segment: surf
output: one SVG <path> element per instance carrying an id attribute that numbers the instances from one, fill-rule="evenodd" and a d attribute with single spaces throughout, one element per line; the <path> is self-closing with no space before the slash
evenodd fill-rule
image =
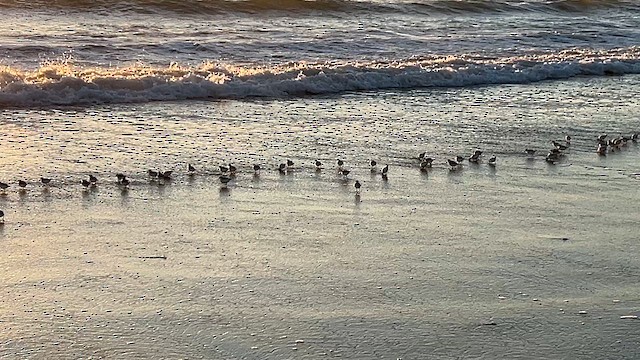
<path id="1" fill-rule="evenodd" d="M 549 80 L 567 79 L 578 76 L 608 76 L 640 73 L 640 47 L 606 50 L 572 49 L 555 53 L 539 53 L 521 56 L 488 58 L 484 55 L 467 54 L 444 56 L 427 56 L 379 61 L 334 61 L 317 63 L 293 62 L 274 65 L 241 65 L 218 62 L 207 62 L 194 66 L 173 63 L 165 67 L 155 67 L 138 63 L 128 66 L 103 68 L 75 66 L 71 60 L 47 63 L 34 70 L 23 70 L 7 66 L 0 68 L 0 108 L 19 107 L 83 106 L 101 104 L 208 99 L 214 100 L 264 98 L 274 99 L 390 89 L 439 88 L 508 84 L 526 84 Z"/>

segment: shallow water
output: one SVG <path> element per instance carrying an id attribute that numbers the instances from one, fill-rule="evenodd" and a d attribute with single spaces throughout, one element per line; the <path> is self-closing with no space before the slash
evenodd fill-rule
<path id="1" fill-rule="evenodd" d="M 484 150 L 486 157 L 496 153 L 503 167 L 522 166 L 524 148 L 538 149 L 538 156 L 544 156 L 554 140 L 562 140 L 565 134 L 573 135 L 570 162 L 592 167 L 602 165 L 604 160 L 594 156 L 596 137 L 603 133 L 628 136 L 640 126 L 636 115 L 640 106 L 638 93 L 640 76 L 584 78 L 531 85 L 492 86 L 441 90 L 422 90 L 347 94 L 339 97 L 313 97 L 287 100 L 166 103 L 53 110 L 7 110 L 0 113 L 4 131 L 0 134 L 3 156 L 0 160 L 0 178 L 6 180 L 24 178 L 34 183 L 41 176 L 60 176 L 62 181 L 77 182 L 77 177 L 88 172 L 99 174 L 103 179 L 121 171 L 138 180 L 147 181 L 146 169 L 155 168 L 183 173 L 188 162 L 205 172 L 216 172 L 219 164 L 232 162 L 246 170 L 256 162 L 271 170 L 289 157 L 299 166 L 313 168 L 316 158 L 332 165 L 338 157 L 347 160 L 349 167 L 366 167 L 369 159 L 394 166 L 414 166 L 417 154 L 424 151 L 436 158 L 436 167 L 447 167 L 445 159 L 460 155 L 467 157 L 477 148 Z M 605 160 L 604 164 L 621 161 L 628 174 L 637 170 L 635 156 Z"/>
<path id="2" fill-rule="evenodd" d="M 603 132 L 615 136 L 638 131 L 638 97 L 630 93 L 640 78 L 629 76 L 578 79 L 529 85 L 382 92 L 283 100 L 168 103 L 55 110 L 7 110 L 2 113 L 0 180 L 12 183 L 0 200 L 6 218 L 0 236 L 3 245 L 0 314 L 0 358 L 198 358 L 289 359 L 334 357 L 367 358 L 637 358 L 638 320 L 620 317 L 640 314 L 637 221 L 640 208 L 638 145 L 631 143 L 621 151 L 601 158 L 594 153 L 595 138 Z M 567 133 L 574 137 L 566 158 L 555 166 L 543 162 L 551 140 L 561 140 Z M 481 165 L 464 164 L 462 170 L 450 171 L 446 159 L 458 154 L 468 156 L 476 147 L 485 150 Z M 226 190 L 217 182 L 218 166 L 231 162 L 241 167 L 237 177 Z M 174 181 L 163 185 L 147 180 L 146 169 L 174 170 Z M 437 159 L 429 173 L 420 173 L 415 157 L 423 150 Z M 391 166 L 388 180 L 371 173 L 366 163 L 372 158 Z M 98 188 L 84 191 L 78 181 L 91 173 L 99 175 Z M 115 183 L 114 173 L 122 171 L 134 180 L 124 193 Z M 346 180 L 334 171 L 336 158 L 344 159 L 351 172 Z M 295 169 L 284 175 L 273 169 L 288 158 L 295 162 Z M 256 162 L 266 167 L 257 178 L 249 169 Z M 361 197 L 354 196 L 353 180 L 364 183 Z M 54 178 L 48 190 L 37 182 L 44 175 Z M 199 168 L 195 177 L 186 176 L 186 162 Z M 30 183 L 25 193 L 16 190 L 18 178 Z M 540 152 L 531 160 L 522 151 L 531 146 Z M 491 153 L 499 158 L 495 169 L 485 164 Z M 319 157 L 326 168 L 317 174 L 312 163 Z"/>

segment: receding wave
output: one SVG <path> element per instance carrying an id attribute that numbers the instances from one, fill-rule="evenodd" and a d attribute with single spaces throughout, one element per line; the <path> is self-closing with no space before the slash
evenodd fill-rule
<path id="1" fill-rule="evenodd" d="M 266 11 L 292 11 L 296 12 L 315 11 L 342 12 L 406 13 L 430 15 L 438 14 L 525 12 L 582 12 L 603 9 L 616 9 L 630 11 L 640 11 L 640 2 L 636 0 L 461 0 L 394 0 L 390 1 L 376 0 L 130 0 L 126 1 L 118 0 L 0 0 L 0 8 L 39 9 L 47 9 L 58 8 L 68 10 L 114 13 L 113 11 L 151 13 L 166 12 L 180 14 L 216 14 L 232 12 L 259 13 Z"/>
<path id="2" fill-rule="evenodd" d="M 0 107 L 85 106 L 99 104 L 206 99 L 288 98 L 315 95 L 337 94 L 346 92 L 439 87 L 459 87 L 498 84 L 527 84 L 546 80 L 565 79 L 577 76 L 608 76 L 640 73 L 640 46 L 631 48 L 600 51 L 577 49 L 554 53 L 502 58 L 489 58 L 471 55 L 415 58 L 381 62 L 291 63 L 267 67 L 212 63 L 205 63 L 197 67 L 185 67 L 175 64 L 165 68 L 157 68 L 141 65 L 116 68 L 78 68 L 67 62 L 46 64 L 33 71 L 20 70 L 10 67 L 0 68 Z"/>

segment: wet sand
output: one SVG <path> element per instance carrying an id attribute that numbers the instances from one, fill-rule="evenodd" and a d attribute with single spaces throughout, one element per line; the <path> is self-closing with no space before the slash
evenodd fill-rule
<path id="1" fill-rule="evenodd" d="M 575 154 L 572 161 L 550 167 L 539 157 L 532 161 L 521 155 L 499 157 L 498 167 L 465 164 L 462 170 L 451 172 L 441 163 L 425 174 L 414 165 L 392 166 L 387 181 L 371 173 L 364 163 L 349 163 L 352 172 L 346 181 L 336 174 L 332 163 L 319 175 L 306 163 L 285 176 L 268 168 L 257 179 L 244 167 L 228 189 L 221 189 L 216 175 L 177 176 L 169 185 L 150 184 L 141 173 L 125 194 L 110 180 L 103 179 L 92 192 L 62 182 L 45 191 L 38 185 L 30 185 L 26 194 L 6 193 L 0 200 L 7 216 L 0 232 L 3 250 L 0 319 L 0 358 L 137 358 L 288 359 L 338 357 L 355 359 L 480 358 L 510 358 L 637 359 L 640 320 L 623 317 L 640 315 L 640 267 L 637 225 L 640 203 L 639 181 L 631 172 L 616 170 L 616 165 L 632 163 L 640 151 L 632 144 L 625 152 L 608 158 L 606 166 L 593 166 L 594 154 Z M 354 195 L 354 178 L 364 183 L 360 199 Z"/>

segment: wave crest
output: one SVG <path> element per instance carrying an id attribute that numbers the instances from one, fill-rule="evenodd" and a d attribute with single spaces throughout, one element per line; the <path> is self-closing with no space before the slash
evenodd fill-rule
<path id="1" fill-rule="evenodd" d="M 165 68 L 151 67 L 139 64 L 121 68 L 78 68 L 67 62 L 45 64 L 34 71 L 23 71 L 8 67 L 0 68 L 0 107 L 45 107 L 66 105 L 81 106 L 97 104 L 209 99 L 284 98 L 323 94 L 338 94 L 343 92 L 436 87 L 456 87 L 498 84 L 523 84 L 556 79 L 565 79 L 577 76 L 602 76 L 640 73 L 640 47 L 600 51 L 578 49 L 568 50 L 559 53 L 488 59 L 484 57 L 470 55 L 400 59 L 392 61 L 325 63 L 289 63 L 276 66 L 239 66 L 231 64 L 205 63 L 194 68 L 173 64 Z"/>

